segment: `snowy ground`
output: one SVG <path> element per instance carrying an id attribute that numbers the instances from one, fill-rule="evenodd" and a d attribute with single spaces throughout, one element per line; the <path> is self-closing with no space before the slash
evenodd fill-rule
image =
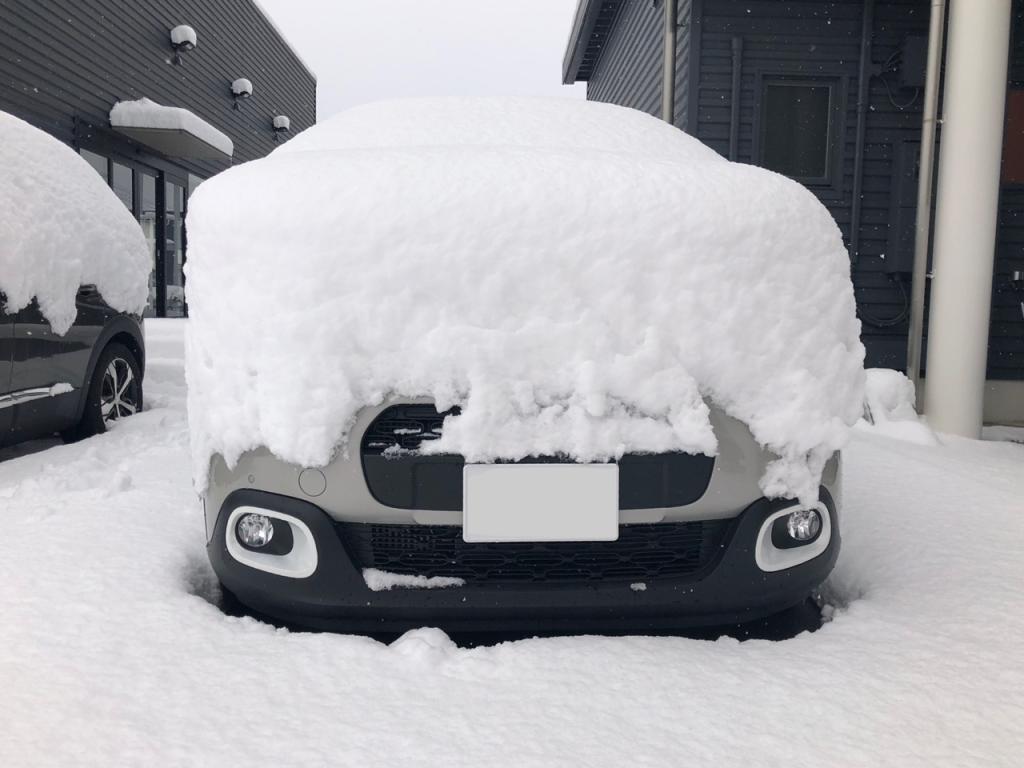
<path id="1" fill-rule="evenodd" d="M 828 589 L 837 611 L 821 631 L 783 642 L 599 637 L 531 640 L 468 650 L 456 648 L 442 633 L 423 628 L 388 646 L 365 638 L 280 631 L 251 619 L 227 617 L 200 595 L 214 591 L 203 547 L 203 524 L 189 478 L 180 321 L 149 321 L 148 410 L 103 436 L 70 447 L 48 443 L 0 452 L 0 517 L 4 546 L 0 568 L 0 766 L 59 765 L 563 765 L 1012 766 L 1024 761 L 1024 444 L 944 440 L 941 446 L 917 445 L 858 430 L 846 453 L 844 550 Z"/>

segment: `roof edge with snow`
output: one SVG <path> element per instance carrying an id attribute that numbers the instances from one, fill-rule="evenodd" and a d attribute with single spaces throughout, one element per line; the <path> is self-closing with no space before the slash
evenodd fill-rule
<path id="1" fill-rule="evenodd" d="M 259 0 L 251 0 L 252 3 L 268 23 L 283 43 L 295 57 L 298 62 L 310 77 L 316 82 L 318 78 L 311 68 L 298 51 L 295 46 L 291 44 L 279 26 Z"/>

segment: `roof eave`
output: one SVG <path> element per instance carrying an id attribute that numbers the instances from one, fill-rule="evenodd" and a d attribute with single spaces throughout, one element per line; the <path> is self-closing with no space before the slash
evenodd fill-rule
<path id="1" fill-rule="evenodd" d="M 562 82 L 567 85 L 575 83 L 579 67 L 583 57 L 589 33 L 583 34 L 584 27 L 588 16 L 590 16 L 590 25 L 592 29 L 594 13 L 592 9 L 595 4 L 592 0 L 578 0 L 565 52 L 563 57 Z"/>
<path id="2" fill-rule="evenodd" d="M 621 0 L 578 0 L 577 6 L 563 59 L 562 80 L 563 84 L 569 85 L 579 81 L 587 81 L 591 73 L 580 73 L 592 45 L 597 51 L 591 59 L 599 53 L 601 41 L 593 39 L 595 26 L 602 13 L 608 11 L 613 19 L 622 5 Z"/>

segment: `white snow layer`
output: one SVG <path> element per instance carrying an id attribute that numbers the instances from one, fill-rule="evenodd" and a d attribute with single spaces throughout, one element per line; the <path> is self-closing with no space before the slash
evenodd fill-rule
<path id="1" fill-rule="evenodd" d="M 140 313 L 146 304 L 151 261 L 143 232 L 132 215 L 101 178 L 77 153 L 50 135 L 5 112 L 0 112 L 0 292 L 5 296 L 7 312 L 15 312 L 27 306 L 34 297 L 56 334 L 65 334 L 76 317 L 75 297 L 81 285 L 94 284 L 106 302 L 117 310 Z"/>
<path id="2" fill-rule="evenodd" d="M 135 100 L 116 102 L 109 115 L 112 127 L 179 130 L 193 135 L 229 157 L 233 155 L 233 142 L 227 135 L 189 110 L 179 107 L 164 106 L 146 98 Z"/>
<path id="3" fill-rule="evenodd" d="M 395 588 L 420 589 L 433 589 L 463 586 L 465 583 L 464 579 L 456 577 L 428 577 L 421 575 L 400 574 L 373 568 L 367 568 L 362 571 L 364 582 L 373 591 L 386 591 Z"/>
<path id="4" fill-rule="evenodd" d="M 146 320 L 148 409 L 94 439 L 35 452 L 42 444 L 0 450 L 0 513 L 4 534 L 0 570 L 0 767 L 94 766 L 487 766 L 683 768 L 687 766 L 890 768 L 1020 765 L 1024 749 L 1024 589 L 1023 445 L 949 439 L 944 446 L 919 446 L 856 431 L 844 451 L 843 551 L 826 589 L 835 617 L 819 631 L 781 642 L 644 637 L 562 637 L 461 650 L 439 630 L 417 629 L 389 646 L 364 637 L 282 631 L 249 618 L 227 617 L 208 601 L 217 595 L 204 547 L 202 512 L 191 488 L 180 331 L 185 321 Z"/>
<path id="5" fill-rule="evenodd" d="M 938 440 L 923 418 L 919 417 L 915 408 L 916 397 L 914 383 L 900 371 L 882 368 L 866 370 L 864 410 L 864 419 L 857 423 L 858 428 L 894 438 L 926 445 L 935 444 Z"/>
<path id="6" fill-rule="evenodd" d="M 188 286 L 191 323 L 187 367 L 197 486 L 204 488 L 210 457 L 220 452 L 230 464 L 245 450 L 264 445 L 282 459 L 302 465 L 324 465 L 341 446 L 357 411 L 390 395 L 434 397 L 440 409 L 461 405 L 430 451 L 462 453 L 472 462 L 561 452 L 583 461 L 604 460 L 626 452 L 717 451 L 705 398 L 747 423 L 758 441 L 779 455 L 761 482 L 765 494 L 816 499 L 821 468 L 861 413 L 863 357 L 846 252 L 834 220 L 810 192 L 788 179 L 756 167 L 731 163 L 682 132 L 636 110 L 573 100 L 444 99 L 385 102 L 352 109 L 301 134 L 266 158 L 232 168 L 204 184 L 190 200 Z"/>

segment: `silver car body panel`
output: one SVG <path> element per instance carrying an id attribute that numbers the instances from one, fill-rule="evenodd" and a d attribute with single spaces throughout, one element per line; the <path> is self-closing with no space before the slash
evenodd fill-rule
<path id="1" fill-rule="evenodd" d="M 222 457 L 216 455 L 212 461 L 208 490 L 204 500 L 207 536 L 211 535 L 221 506 L 229 494 L 238 489 L 252 489 L 294 497 L 313 503 L 335 520 L 346 522 L 451 525 L 463 523 L 461 510 L 440 511 L 403 509 L 386 506 L 374 499 L 365 482 L 359 448 L 364 431 L 383 410 L 396 404 L 432 402 L 424 397 L 391 400 L 360 411 L 350 432 L 347 446 L 325 467 L 309 468 L 282 461 L 263 447 L 244 453 L 234 467 L 228 467 Z M 712 406 L 709 416 L 719 445 L 710 483 L 700 499 L 682 507 L 620 510 L 620 522 L 626 524 L 733 518 L 763 495 L 758 483 L 774 455 L 758 446 L 746 425 Z M 839 505 L 839 457 L 837 453 L 826 466 L 823 482 Z"/>

